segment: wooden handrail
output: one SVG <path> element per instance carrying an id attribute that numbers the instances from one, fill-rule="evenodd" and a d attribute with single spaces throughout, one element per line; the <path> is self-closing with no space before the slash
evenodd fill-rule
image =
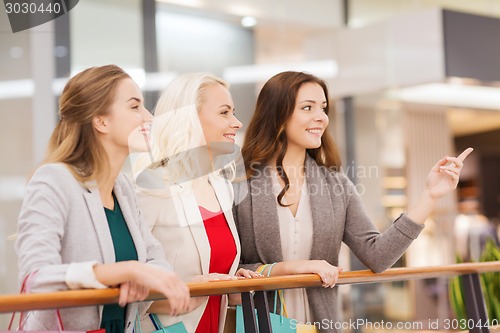
<path id="1" fill-rule="evenodd" d="M 93 289 L 64 291 L 48 293 L 0 295 L 0 313 L 20 311 L 87 306 L 92 305 L 117 303 L 119 292 L 118 288 L 111 288 L 98 290 Z M 481 263 L 469 263 L 440 266 L 405 268 L 393 268 L 381 273 L 374 273 L 368 270 L 341 272 L 337 285 L 396 281 L 452 276 L 475 273 L 500 272 L 500 261 Z M 321 280 L 317 274 L 300 274 L 283 276 L 225 281 L 216 281 L 200 283 L 188 283 L 192 297 L 201 296 L 235 293 L 257 290 L 272 290 L 321 286 Z M 146 300 L 155 300 L 165 298 L 162 294 L 152 291 Z"/>

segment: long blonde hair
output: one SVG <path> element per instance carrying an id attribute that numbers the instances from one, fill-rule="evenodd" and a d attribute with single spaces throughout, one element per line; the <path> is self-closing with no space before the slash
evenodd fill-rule
<path id="1" fill-rule="evenodd" d="M 63 163 L 69 166 L 75 177 L 83 183 L 92 180 L 99 182 L 107 178 L 110 169 L 108 157 L 93 125 L 93 120 L 95 116 L 107 114 L 114 98 L 117 85 L 121 80 L 131 78 L 126 72 L 116 65 L 108 65 L 99 67 L 93 67 L 80 72 L 69 80 L 64 88 L 59 101 L 59 113 L 60 119 L 50 138 L 46 155 L 43 163 Z"/>
<path id="2" fill-rule="evenodd" d="M 144 154 L 138 158 L 134 166 L 134 171 L 137 175 L 148 167 L 166 165 L 163 180 L 167 185 L 194 179 L 192 175 L 198 175 L 201 168 L 200 152 L 197 148 L 206 144 L 202 127 L 197 113 L 204 102 L 204 93 L 207 88 L 214 85 L 221 85 L 228 89 L 228 84 L 221 79 L 209 73 L 193 73 L 180 76 L 171 82 L 161 95 L 155 109 L 154 118 L 151 132 L 152 142 L 150 155 Z"/>

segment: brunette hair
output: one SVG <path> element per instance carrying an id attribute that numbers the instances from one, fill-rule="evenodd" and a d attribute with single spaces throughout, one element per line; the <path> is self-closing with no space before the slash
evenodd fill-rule
<path id="1" fill-rule="evenodd" d="M 70 79 L 65 86 L 59 100 L 59 113 L 60 119 L 50 138 L 44 163 L 65 163 L 77 179 L 82 183 L 91 180 L 101 181 L 107 177 L 109 172 L 109 160 L 102 144 L 97 135 L 97 131 L 93 124 L 93 117 L 107 114 L 115 96 L 115 91 L 119 82 L 130 77 L 124 70 L 114 64 L 86 69 Z"/>
<path id="2" fill-rule="evenodd" d="M 320 85 L 327 99 L 329 95 L 327 87 L 324 81 L 313 75 L 302 72 L 287 71 L 277 74 L 267 81 L 261 90 L 258 97 L 255 111 L 247 129 L 242 149 L 242 153 L 248 178 L 252 177 L 257 169 L 264 167 L 274 158 L 276 158 L 276 167 L 279 176 L 285 184 L 277 199 L 279 204 L 283 207 L 282 200 L 289 187 L 288 177 L 283 167 L 283 159 L 287 150 L 287 137 L 285 131 L 286 124 L 294 112 L 297 94 L 303 84 L 311 82 Z M 335 170 L 339 170 L 341 163 L 337 146 L 329 133 L 325 131 L 321 138 L 321 146 L 314 149 L 307 149 L 306 153 L 314 159 L 319 166 L 323 166 Z M 329 101 L 326 107 L 326 113 L 328 114 L 330 107 Z"/>

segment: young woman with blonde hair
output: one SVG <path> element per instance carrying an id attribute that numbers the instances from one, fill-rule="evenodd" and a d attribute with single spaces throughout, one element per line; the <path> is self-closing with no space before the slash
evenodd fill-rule
<path id="1" fill-rule="evenodd" d="M 244 269 L 237 271 L 239 261 L 240 243 L 232 215 L 233 195 L 231 184 L 222 175 L 222 169 L 231 165 L 227 158 L 235 151 L 234 137 L 242 125 L 234 115 L 234 104 L 226 83 L 220 79 L 208 73 L 184 74 L 172 81 L 162 94 L 155 109 L 155 118 L 153 122 L 151 154 L 143 157 L 137 162 L 139 202 L 153 233 L 161 242 L 168 260 L 184 281 L 204 281 L 234 278 L 234 275 L 250 277 L 259 275 Z M 149 311 L 158 313 L 161 321 L 166 326 L 179 322 L 183 323 L 188 332 L 209 333 L 222 333 L 228 300 L 227 296 L 212 296 L 208 298 L 192 299 L 190 312 L 178 317 L 166 315 L 169 309 L 164 302 L 155 302 Z M 149 321 L 143 319 L 143 331 L 153 331 Z"/>
<path id="2" fill-rule="evenodd" d="M 143 97 L 137 85 L 121 68 L 112 65 L 87 69 L 71 78 L 66 85 L 59 100 L 59 121 L 51 137 L 45 162 L 35 171 L 28 183 L 19 218 L 16 248 L 19 259 L 19 278 L 23 282 L 28 276 L 31 292 L 42 292 L 86 288 L 105 288 L 116 285 L 120 288 L 119 305 L 92 306 L 60 310 L 61 319 L 66 330 L 81 331 L 105 328 L 107 332 L 131 332 L 137 314 L 145 311 L 150 304 L 132 303 L 145 299 L 150 288 L 163 293 L 168 300 L 172 314 L 185 311 L 189 304 L 189 290 L 167 263 L 160 245 L 150 232 L 138 208 L 132 184 L 120 171 L 130 149 L 145 150 L 147 131 L 144 126 L 152 117 L 143 105 Z M 34 311 L 28 318 L 25 328 L 31 330 L 57 330 L 54 311 Z"/>

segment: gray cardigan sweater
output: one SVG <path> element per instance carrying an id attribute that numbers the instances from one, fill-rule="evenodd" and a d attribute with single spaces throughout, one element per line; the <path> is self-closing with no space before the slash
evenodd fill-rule
<path id="1" fill-rule="evenodd" d="M 394 264 L 423 229 L 423 225 L 416 224 L 405 215 L 401 215 L 385 232 L 380 233 L 367 216 L 355 187 L 345 175 L 317 165 L 313 159 L 307 155 L 305 165 L 305 171 L 311 207 L 313 224 L 313 243 L 310 260 L 325 260 L 337 267 L 339 253 L 342 242 L 346 243 L 354 254 L 368 267 L 375 272 L 382 272 Z M 261 168 L 249 181 L 235 185 L 235 202 L 234 215 L 241 241 L 241 267 L 254 270 L 260 265 L 283 261 L 276 202 L 272 189 L 272 181 L 269 168 Z M 338 332 L 330 322 L 340 321 L 337 289 L 307 288 L 307 295 L 314 322 L 321 326 L 321 332 Z M 270 300 L 270 304 L 274 304 L 274 300 Z"/>

